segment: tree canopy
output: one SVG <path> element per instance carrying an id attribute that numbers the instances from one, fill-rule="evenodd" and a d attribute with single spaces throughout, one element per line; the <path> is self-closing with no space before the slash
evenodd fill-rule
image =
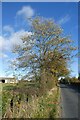
<path id="1" fill-rule="evenodd" d="M 31 22 L 31 30 L 29 35 L 24 36 L 21 38 L 23 43 L 22 45 L 18 45 L 14 47 L 13 52 L 18 54 L 18 57 L 15 59 L 18 61 L 16 65 L 16 66 L 18 70 L 21 69 L 25 72 L 24 76 L 27 77 L 27 76 L 31 78 L 31 77 L 35 79 L 47 79 L 48 76 L 53 77 L 51 76 L 58 77 L 68 75 L 70 72 L 68 68 L 68 64 L 74 55 L 72 52 L 75 53 L 73 52 L 77 49 L 73 46 L 73 42 L 70 38 L 70 36 L 65 36 L 63 35 L 63 31 L 60 26 L 56 24 L 53 20 L 49 19 L 47 19 L 40 17 L 35 17 Z"/>

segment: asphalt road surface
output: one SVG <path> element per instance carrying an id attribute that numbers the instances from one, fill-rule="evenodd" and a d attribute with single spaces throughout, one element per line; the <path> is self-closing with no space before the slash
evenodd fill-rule
<path id="1" fill-rule="evenodd" d="M 79 111 L 79 107 L 80 105 L 79 100 L 80 96 L 79 98 L 80 93 L 79 95 L 80 92 L 79 87 L 76 85 L 62 84 L 60 84 L 61 92 L 61 118 L 75 118 L 75 119 L 76 120 L 76 118 L 80 118 L 79 117 L 79 113 L 80 115 Z"/>

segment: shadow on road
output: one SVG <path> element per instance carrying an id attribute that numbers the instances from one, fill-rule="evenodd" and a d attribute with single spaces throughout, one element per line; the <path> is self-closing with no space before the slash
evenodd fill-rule
<path id="1" fill-rule="evenodd" d="M 80 83 L 76 83 L 68 84 L 69 83 L 64 84 L 60 83 L 60 87 L 62 88 L 66 88 L 74 90 L 76 92 L 80 93 Z"/>

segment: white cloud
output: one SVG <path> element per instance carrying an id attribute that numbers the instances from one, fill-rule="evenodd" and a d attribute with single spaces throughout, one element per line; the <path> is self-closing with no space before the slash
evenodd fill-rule
<path id="1" fill-rule="evenodd" d="M 7 54 L 4 53 L 5 50 L 5 53 L 8 47 L 7 44 L 8 46 L 7 42 L 9 42 L 5 40 L 4 37 L 0 36 L 0 58 L 2 59 L 3 58 L 7 58 L 8 57 Z"/>
<path id="2" fill-rule="evenodd" d="M 30 6 L 23 6 L 21 10 L 18 11 L 16 15 L 19 16 L 25 17 L 23 18 L 25 19 L 33 17 L 35 12 L 34 11 Z"/>
<path id="3" fill-rule="evenodd" d="M 9 40 L 10 44 L 10 48 L 11 48 L 16 45 L 22 45 L 22 40 L 20 39 L 24 36 L 27 36 L 32 34 L 32 33 L 24 30 L 20 30 L 20 31 L 14 33 L 10 36 Z"/>
<path id="4" fill-rule="evenodd" d="M 1 35 L 0 37 L 0 51 L 3 50 L 4 46 L 6 46 L 6 44 L 4 39 Z"/>
<path id="5" fill-rule="evenodd" d="M 5 53 L 0 53 L 0 58 L 8 58 L 8 55 L 4 54 Z"/>
<path id="6" fill-rule="evenodd" d="M 3 27 L 3 30 L 7 32 L 13 33 L 14 31 L 14 29 L 9 25 L 7 25 Z"/>
<path id="7" fill-rule="evenodd" d="M 58 24 L 62 25 L 63 24 L 67 23 L 70 19 L 70 17 L 71 16 L 67 15 L 65 16 L 58 21 Z"/>
<path id="8" fill-rule="evenodd" d="M 9 39 L 6 38 L 2 36 L 0 36 L 0 51 L 4 52 L 5 51 L 9 50 L 10 46 L 10 42 Z"/>
<path id="9" fill-rule="evenodd" d="M 20 31 L 15 32 L 11 34 L 12 35 L 7 38 L 3 36 L 0 36 L 0 58 L 2 57 L 6 57 L 8 56 L 4 53 L 7 51 L 10 52 L 13 47 L 13 46 L 18 45 L 22 45 L 22 40 L 20 39 L 24 36 L 27 36 L 32 34 L 32 33 L 24 30 L 20 30 Z"/>

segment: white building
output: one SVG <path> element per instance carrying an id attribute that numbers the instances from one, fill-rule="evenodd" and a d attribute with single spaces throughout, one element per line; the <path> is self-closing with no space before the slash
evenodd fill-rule
<path id="1" fill-rule="evenodd" d="M 17 83 L 18 81 L 13 77 L 0 77 L 0 83 Z"/>

